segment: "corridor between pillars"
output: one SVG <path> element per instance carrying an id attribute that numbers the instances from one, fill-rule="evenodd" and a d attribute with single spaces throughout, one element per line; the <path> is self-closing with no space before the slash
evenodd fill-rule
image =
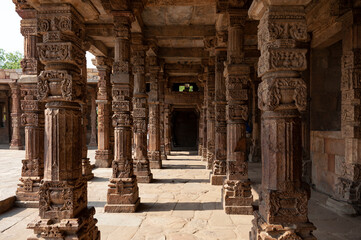
<path id="1" fill-rule="evenodd" d="M 260 1 L 254 1 L 249 11 L 251 17 L 260 20 L 258 30 L 258 47 L 261 52 L 258 67 L 258 75 L 262 78 L 262 82 L 259 86 L 258 92 L 259 100 L 259 108 L 263 111 L 261 123 L 262 139 L 262 184 L 259 211 L 256 211 L 251 234 L 251 240 L 282 239 L 305 239 L 309 240 L 316 239 L 311 232 L 316 229 L 308 220 L 308 200 L 310 196 L 310 188 L 301 181 L 302 172 L 301 119 L 300 111 L 305 111 L 307 104 L 307 87 L 301 76 L 301 72 L 307 69 L 306 49 L 300 48 L 300 43 L 308 41 L 305 12 L 303 4 L 307 4 L 310 1 L 282 1 L 282 5 L 272 5 L 266 6 Z M 281 29 L 287 29 L 287 31 L 278 31 Z"/>

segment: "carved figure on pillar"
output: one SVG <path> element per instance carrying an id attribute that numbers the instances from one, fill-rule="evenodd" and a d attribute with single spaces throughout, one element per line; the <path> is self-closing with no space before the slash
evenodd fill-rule
<path id="1" fill-rule="evenodd" d="M 134 80 L 133 103 L 133 130 L 134 156 L 133 163 L 134 173 L 137 177 L 137 181 L 141 183 L 149 183 L 153 180 L 153 176 L 150 170 L 147 148 L 148 117 L 148 106 L 146 90 L 145 75 L 145 47 L 147 47 L 143 45 L 143 38 L 141 34 L 133 34 L 132 37 L 132 57 L 131 57 L 133 69 Z"/>
<path id="2" fill-rule="evenodd" d="M 246 136 L 246 122 L 248 119 L 248 86 L 250 79 L 250 73 L 249 66 L 244 63 L 243 38 L 244 34 L 244 26 L 246 18 L 246 12 L 243 10 L 234 10 L 229 9 L 228 14 L 229 18 L 227 60 L 224 73 L 226 80 L 226 93 L 227 105 L 226 109 L 227 125 L 227 177 L 224 183 L 224 208 L 227 214 L 253 214 L 253 208 L 252 206 L 253 198 L 251 190 L 251 183 L 248 177 L 247 147 Z"/>
<path id="3" fill-rule="evenodd" d="M 115 35 L 115 54 L 113 68 L 113 73 L 111 77 L 112 87 L 112 95 L 113 99 L 112 103 L 114 134 L 114 159 L 112 163 L 113 172 L 110 180 L 107 197 L 107 203 L 105 206 L 105 212 L 135 212 L 140 202 L 137 180 L 133 170 L 132 147 L 132 125 L 133 123 L 131 114 L 132 108 L 132 101 L 133 89 L 131 84 L 130 53 L 130 27 L 133 16 L 132 12 L 124 11 L 113 11 Z"/>
<path id="4" fill-rule="evenodd" d="M 40 61 L 45 65 L 45 70 L 40 73 L 37 84 L 38 99 L 46 103 L 45 118 L 44 177 L 40 184 L 39 197 L 39 218 L 27 226 L 34 231 L 34 236 L 27 239 L 64 239 L 68 238 L 89 239 L 100 239 L 100 235 L 96 225 L 97 220 L 93 218 L 96 209 L 87 207 L 87 183 L 82 174 L 82 155 L 81 148 L 83 131 L 81 109 L 83 102 L 86 83 L 85 78 L 81 75 L 85 58 L 85 51 L 83 50 L 84 30 L 83 17 L 69 4 L 48 4 L 40 5 L 37 16 L 38 30 L 43 36 L 43 42 L 37 44 Z"/>
<path id="5" fill-rule="evenodd" d="M 96 57 L 96 61 L 94 62 L 98 70 L 99 79 L 97 87 L 97 98 L 96 102 L 98 106 L 98 148 L 95 155 L 95 165 L 98 167 L 111 167 L 113 158 L 113 150 L 110 143 L 111 139 L 111 132 L 114 131 L 111 122 L 111 85 L 110 80 L 111 68 L 111 64 L 110 60 L 104 57 Z"/>
<path id="6" fill-rule="evenodd" d="M 227 149 L 227 133 L 226 110 L 226 88 L 224 74 L 224 63 L 227 57 L 227 53 L 224 48 L 227 46 L 226 37 L 222 37 L 223 42 L 217 42 L 215 61 L 215 127 L 215 157 L 212 168 L 212 172 L 210 181 L 212 185 L 223 185 L 224 180 L 226 177 L 226 171 Z M 227 35 L 223 33 L 222 35 Z"/>
<path id="7" fill-rule="evenodd" d="M 149 131 L 148 129 L 149 137 L 149 155 L 150 167 L 153 169 L 158 169 L 162 168 L 162 163 L 160 151 L 160 114 L 159 91 L 159 74 L 160 68 L 157 62 L 157 57 L 153 51 L 148 51 L 147 55 L 147 59 L 149 63 L 150 92 L 149 93 Z"/>
<path id="8" fill-rule="evenodd" d="M 301 72 L 307 69 L 306 49 L 299 48 L 300 43 L 308 41 L 305 12 L 303 4 L 310 1 L 297 1 L 298 6 L 292 6 L 293 1 L 285 2 L 281 5 L 258 5 L 262 2 L 253 2 L 249 12 L 250 16 L 260 20 L 258 31 L 259 48 L 261 53 L 258 65 L 258 75 L 263 78 L 258 90 L 258 105 L 262 112 L 261 128 L 262 136 L 262 165 L 263 169 L 259 211 L 254 212 L 255 217 L 250 235 L 252 240 L 280 239 L 316 239 L 311 232 L 316 228 L 308 219 L 308 200 L 310 196 L 309 186 L 302 182 L 302 151 L 301 116 L 300 112 L 306 110 L 307 100 L 306 84 L 301 77 Z M 288 31 L 280 31 L 285 28 Z"/>

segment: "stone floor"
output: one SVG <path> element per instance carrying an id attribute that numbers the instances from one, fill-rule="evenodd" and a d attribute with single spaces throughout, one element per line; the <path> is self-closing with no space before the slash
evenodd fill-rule
<path id="1" fill-rule="evenodd" d="M 222 209 L 220 186 L 210 186 L 209 181 L 209 171 L 205 169 L 205 164 L 196 156 L 178 155 L 171 156 L 169 160 L 163 162 L 164 169 L 158 170 L 152 170 L 155 180 L 152 184 L 139 184 L 141 201 L 141 207 L 137 213 L 129 214 L 116 214 L 104 213 L 103 208 L 106 200 L 107 184 L 112 169 L 94 169 L 95 178 L 89 182 L 89 204 L 96 207 L 96 216 L 102 239 L 165 240 L 174 239 L 172 240 L 205 239 L 209 240 L 218 239 L 223 240 L 232 239 L 247 240 L 253 216 L 226 215 Z M 354 218 L 338 215 L 323 207 L 327 196 L 313 191 L 309 207 L 310 219 L 318 228 L 315 234 L 319 240 L 331 240 L 344 239 L 361 240 L 361 217 Z M 26 227 L 27 223 L 35 219 L 38 213 L 37 209 L 22 209 L 16 208 L 0 215 L 0 239 L 26 239 L 30 232 Z M 0 152 L 0 160 L 3 166 L 0 170 L 0 188 L 1 192 L 0 199 L 14 194 L 21 167 L 20 161 L 24 155 L 24 151 L 2 150 Z M 257 191 L 260 180 L 261 164 L 250 164 L 250 177 L 255 182 L 254 187 Z M 94 150 L 89 150 L 89 157 L 94 160 Z M 258 196 L 257 192 L 253 191 L 256 199 Z"/>

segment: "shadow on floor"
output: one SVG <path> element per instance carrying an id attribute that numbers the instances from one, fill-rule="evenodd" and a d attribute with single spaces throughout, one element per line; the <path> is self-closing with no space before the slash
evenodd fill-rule
<path id="1" fill-rule="evenodd" d="M 141 203 L 137 212 L 151 212 L 182 211 L 196 211 L 215 210 L 219 209 L 218 210 L 223 208 L 221 202 L 207 202 L 203 203 L 195 202 L 168 202 L 166 203 Z"/>
<path id="2" fill-rule="evenodd" d="M 88 206 L 92 206 L 97 208 L 99 207 L 104 208 L 104 207 L 106 203 L 105 201 L 89 201 L 88 204 Z"/>
<path id="3" fill-rule="evenodd" d="M 91 178 L 91 182 L 109 182 L 109 178 L 100 177 L 96 177 L 96 175 L 92 180 Z"/>
<path id="4" fill-rule="evenodd" d="M 168 164 L 164 164 L 163 167 L 163 169 L 205 169 L 207 168 L 203 165 L 176 165 Z"/>
<path id="5" fill-rule="evenodd" d="M 175 179 L 153 179 L 152 183 L 160 184 L 177 183 L 209 183 L 209 179 L 179 179 L 173 178 Z"/>

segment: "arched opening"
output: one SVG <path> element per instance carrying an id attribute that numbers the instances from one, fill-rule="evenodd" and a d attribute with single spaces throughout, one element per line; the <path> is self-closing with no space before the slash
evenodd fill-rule
<path id="1" fill-rule="evenodd" d="M 172 145 L 172 150 L 189 151 L 197 151 L 198 147 L 198 126 L 199 118 L 198 114 L 195 109 L 174 109 L 172 114 L 171 123 Z"/>

